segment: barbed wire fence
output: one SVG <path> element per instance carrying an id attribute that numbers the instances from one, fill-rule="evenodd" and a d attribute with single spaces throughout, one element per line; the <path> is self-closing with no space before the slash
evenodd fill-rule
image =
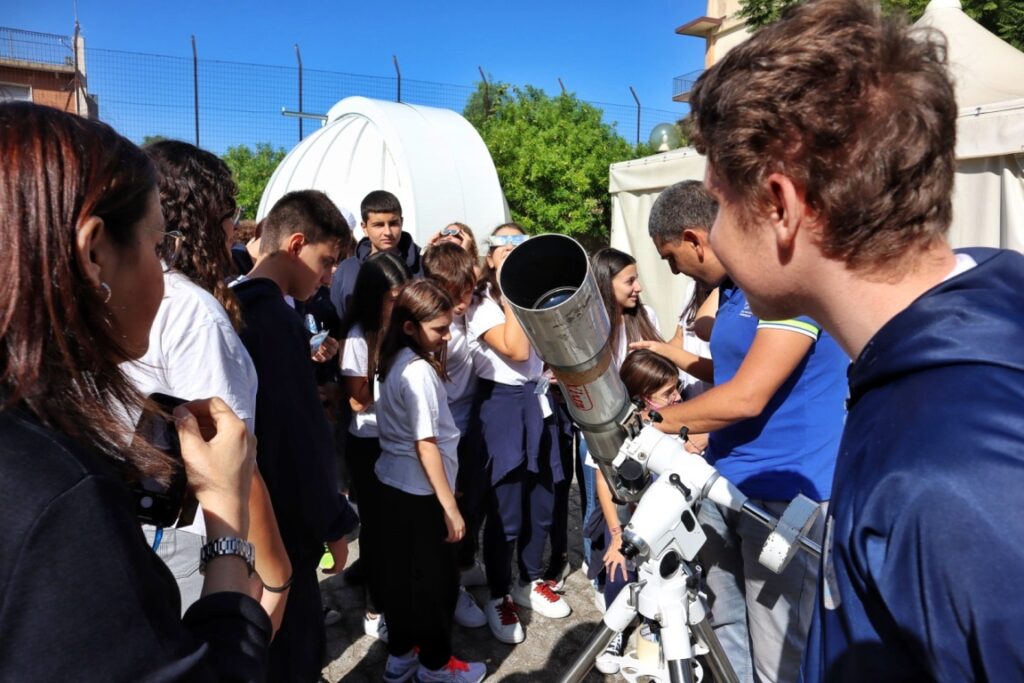
<path id="1" fill-rule="evenodd" d="M 299 111 L 299 68 L 137 53 L 86 47 L 86 59 L 89 91 L 98 99 L 100 117 L 135 143 L 156 135 L 196 142 L 196 121 L 198 117 L 198 143 L 220 155 L 235 145 L 265 143 L 290 150 L 299 140 L 300 120 L 282 115 L 282 110 Z M 372 76 L 317 69 L 302 68 L 302 111 L 324 115 L 338 100 L 355 95 L 395 101 L 400 86 L 402 102 L 451 109 L 461 114 L 476 85 L 461 85 L 394 77 Z M 595 102 L 606 122 L 616 126 L 617 133 L 631 142 L 636 142 L 636 106 Z M 639 133 L 643 142 L 656 123 L 676 121 L 682 113 L 651 107 L 641 107 Z M 318 129 L 320 122 L 306 119 L 301 123 L 305 137 Z"/>

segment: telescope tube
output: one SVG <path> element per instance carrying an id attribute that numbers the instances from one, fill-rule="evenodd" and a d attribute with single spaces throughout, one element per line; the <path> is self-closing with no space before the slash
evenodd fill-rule
<path id="1" fill-rule="evenodd" d="M 612 362 L 613 355 L 609 343 L 611 325 L 585 250 L 577 241 L 562 235 L 548 234 L 531 238 L 514 249 L 507 257 L 501 269 L 500 282 L 501 290 L 537 353 L 551 368 L 558 380 L 570 413 L 585 437 L 590 454 L 605 473 L 607 481 L 619 482 L 612 464 L 627 435 L 620 425 L 631 413 L 632 407 L 625 388 Z M 633 501 L 639 498 L 640 492 L 631 492 L 615 482 L 614 486 L 617 499 Z"/>

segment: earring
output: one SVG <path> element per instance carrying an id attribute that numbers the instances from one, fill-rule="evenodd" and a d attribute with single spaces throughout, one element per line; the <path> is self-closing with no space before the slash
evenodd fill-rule
<path id="1" fill-rule="evenodd" d="M 100 282 L 100 288 L 104 293 L 104 297 L 102 303 L 107 304 L 110 300 L 112 295 L 112 291 L 110 286 L 105 282 Z"/>

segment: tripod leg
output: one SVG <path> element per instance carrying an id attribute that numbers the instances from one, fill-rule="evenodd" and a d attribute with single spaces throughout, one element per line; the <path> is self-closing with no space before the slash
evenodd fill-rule
<path id="1" fill-rule="evenodd" d="M 707 618 L 705 618 L 698 624 L 692 627 L 699 640 L 707 646 L 709 651 L 704 660 L 716 683 L 738 683 L 738 678 Z"/>
<path id="2" fill-rule="evenodd" d="M 666 663 L 669 674 L 669 679 L 671 683 L 693 683 L 693 669 L 689 660 L 671 660 Z"/>
<path id="3" fill-rule="evenodd" d="M 592 668 L 597 657 L 603 652 L 617 632 L 602 622 L 596 629 L 584 648 L 579 654 L 569 669 L 565 672 L 560 680 L 561 683 L 579 683 Z"/>

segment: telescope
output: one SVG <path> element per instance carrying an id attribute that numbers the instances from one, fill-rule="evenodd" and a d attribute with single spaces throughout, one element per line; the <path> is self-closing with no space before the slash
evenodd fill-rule
<path id="1" fill-rule="evenodd" d="M 717 683 L 737 680 L 706 618 L 696 555 L 707 540 L 695 514 L 703 500 L 749 515 L 772 530 L 761 552 L 760 563 L 781 574 L 799 547 L 820 557 L 821 547 L 805 535 L 818 515 L 817 503 L 798 495 L 779 519 L 757 506 L 701 457 L 686 451 L 681 440 L 658 431 L 632 403 L 614 365 L 609 340 L 612 326 L 591 269 L 588 254 L 577 241 L 562 235 L 549 234 L 530 238 L 508 254 L 500 273 L 501 291 L 537 353 L 557 378 L 569 412 L 585 439 L 590 453 L 617 499 L 638 504 L 623 533 L 622 554 L 638 563 L 638 581 L 622 592 L 607 610 L 602 624 L 561 680 L 565 683 L 580 681 L 615 634 L 628 626 L 638 613 L 660 623 L 668 678 L 674 683 L 698 683 L 703 676 L 694 656 L 702 655 Z M 661 679 L 657 672 L 633 668 L 635 674 Z M 622 675 L 631 678 L 624 661 Z"/>

